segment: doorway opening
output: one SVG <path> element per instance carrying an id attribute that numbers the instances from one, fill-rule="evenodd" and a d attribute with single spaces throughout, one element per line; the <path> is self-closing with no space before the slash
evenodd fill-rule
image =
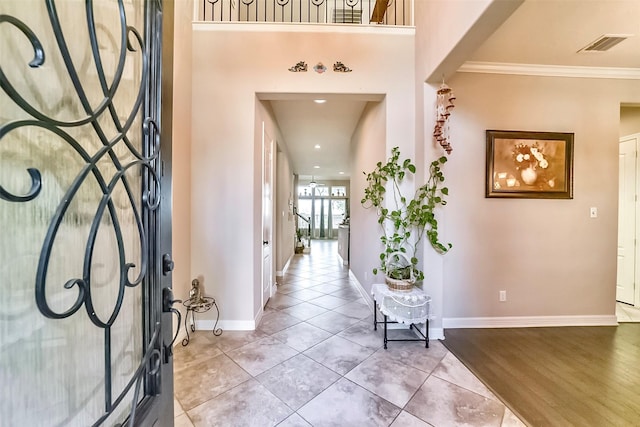
<path id="1" fill-rule="evenodd" d="M 619 322 L 632 321 L 640 321 L 640 288 L 637 283 L 640 276 L 640 252 L 637 246 L 640 228 L 640 208 L 638 204 L 638 199 L 640 171 L 640 160 L 637 155 L 640 148 L 640 106 L 623 106 L 620 109 L 619 171 L 618 239 L 617 258 L 616 303 L 616 314 Z"/>

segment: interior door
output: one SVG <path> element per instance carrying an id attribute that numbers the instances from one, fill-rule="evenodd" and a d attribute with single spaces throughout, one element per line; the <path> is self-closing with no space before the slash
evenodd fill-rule
<path id="1" fill-rule="evenodd" d="M 159 0 L 139 1 L 108 0 L 79 2 L 47 0 L 42 2 L 0 1 L 0 260 L 0 412 L 3 425 L 43 426 L 136 425 L 173 425 L 170 294 L 167 290 L 172 266 L 170 254 L 170 187 L 161 185 L 170 179 L 170 140 L 160 138 L 160 129 L 171 131 L 160 115 L 162 7 Z"/>
<path id="2" fill-rule="evenodd" d="M 272 257 L 273 204 L 272 199 L 273 163 L 273 141 L 264 128 L 264 122 L 263 125 L 262 139 L 263 153 L 262 207 L 262 234 L 263 238 L 262 245 L 262 307 L 266 305 L 271 295 L 271 291 L 273 280 Z"/>
<path id="3" fill-rule="evenodd" d="M 619 147 L 619 190 L 618 229 L 617 274 L 616 300 L 634 305 L 636 273 L 636 236 L 637 198 L 637 152 L 640 133 L 632 136 L 621 139 Z"/>

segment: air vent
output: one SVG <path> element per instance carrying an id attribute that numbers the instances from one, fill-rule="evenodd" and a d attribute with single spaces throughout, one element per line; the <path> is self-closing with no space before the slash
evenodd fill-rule
<path id="1" fill-rule="evenodd" d="M 596 40 L 591 43 L 578 51 L 579 52 L 603 52 L 608 50 L 633 35 L 627 34 L 606 34 L 601 36 Z"/>
<path id="2" fill-rule="evenodd" d="M 362 10 L 346 9 L 333 9 L 332 19 L 333 23 L 338 23 L 361 24 L 362 22 Z"/>

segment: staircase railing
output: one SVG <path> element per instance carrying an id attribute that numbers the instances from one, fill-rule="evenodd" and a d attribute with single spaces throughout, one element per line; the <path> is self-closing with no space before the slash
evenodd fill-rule
<path id="1" fill-rule="evenodd" d="M 409 26 L 413 25 L 412 8 L 414 0 L 199 0 L 200 4 L 197 20 L 215 22 L 249 22 L 339 24 Z"/>

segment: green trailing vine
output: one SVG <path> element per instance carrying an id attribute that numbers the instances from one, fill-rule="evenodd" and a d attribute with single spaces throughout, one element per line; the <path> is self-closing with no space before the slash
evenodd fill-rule
<path id="1" fill-rule="evenodd" d="M 380 267 L 373 270 L 374 275 L 380 271 L 395 279 L 424 280 L 424 274 L 417 266 L 416 252 L 422 239 L 426 235 L 432 247 L 439 253 L 444 254 L 453 246 L 449 243 L 441 243 L 438 234 L 438 223 L 434 211 L 439 206 L 447 205 L 448 188 L 443 186 L 445 179 L 442 167 L 447 160 L 445 156 L 436 159 L 429 165 L 429 176 L 427 182 L 416 190 L 413 198 L 408 199 L 402 194 L 401 184 L 408 175 L 415 175 L 416 167 L 410 159 L 400 160 L 400 152 L 398 147 L 394 147 L 386 163 L 378 162 L 373 172 L 365 173 L 367 182 L 364 197 L 361 201 L 363 207 L 376 209 L 378 221 L 382 229 L 381 240 L 385 249 L 380 255 Z M 384 203 L 387 197 L 392 197 L 392 203 Z"/>

